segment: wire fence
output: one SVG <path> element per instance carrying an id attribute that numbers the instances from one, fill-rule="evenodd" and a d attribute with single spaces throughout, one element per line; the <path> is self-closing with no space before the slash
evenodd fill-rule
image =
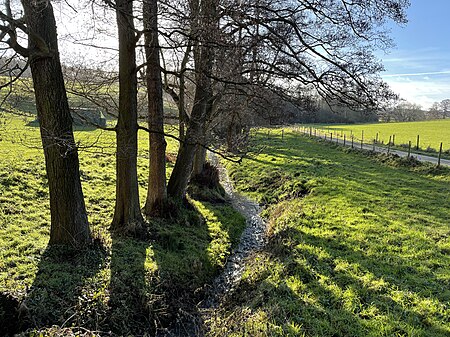
<path id="1" fill-rule="evenodd" d="M 396 144 L 395 134 L 389 136 L 389 140 L 386 142 L 380 139 L 378 132 L 374 138 L 365 137 L 364 130 L 357 135 L 350 130 L 350 135 L 342 130 L 315 128 L 311 126 L 295 126 L 288 128 L 292 131 L 312 137 L 319 138 L 329 142 L 351 147 L 351 148 L 369 150 L 375 152 L 399 154 L 408 158 L 415 155 L 418 160 L 424 156 L 426 161 L 436 162 L 437 166 L 441 166 L 442 160 L 450 159 L 450 150 L 443 151 L 443 142 L 440 142 L 438 150 L 429 147 L 425 150 L 420 147 L 421 135 L 416 136 L 414 142 L 410 140 L 407 144 Z M 256 129 L 254 135 L 261 134 L 261 130 L 264 130 L 262 136 L 268 139 L 279 139 L 284 142 L 285 134 L 285 129 L 280 127 L 272 129 Z"/>

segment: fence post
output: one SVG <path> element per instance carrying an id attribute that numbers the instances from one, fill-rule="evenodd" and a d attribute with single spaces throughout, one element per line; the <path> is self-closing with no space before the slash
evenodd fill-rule
<path id="1" fill-rule="evenodd" d="M 379 134 L 377 131 L 376 136 L 376 142 L 378 145 Z"/>
<path id="2" fill-rule="evenodd" d="M 439 167 L 441 162 L 441 158 L 442 152 L 443 143 L 441 141 L 440 145 L 440 149 L 439 151 L 438 162 L 437 167 Z"/>
<path id="3" fill-rule="evenodd" d="M 270 139 L 270 130 L 268 130 L 267 133 L 267 139 Z"/>
<path id="4" fill-rule="evenodd" d="M 388 146 L 388 153 L 387 151 L 388 155 L 390 152 L 391 140 L 392 136 L 390 136 Z"/>
<path id="5" fill-rule="evenodd" d="M 312 137 L 312 127 L 310 127 L 309 134 L 310 132 L 310 137 Z"/>
<path id="6" fill-rule="evenodd" d="M 419 147 L 420 135 L 417 135 L 417 141 L 416 150 L 419 150 Z"/>
<path id="7" fill-rule="evenodd" d="M 352 139 L 351 144 L 352 150 L 354 147 L 354 137 L 352 133 L 351 137 L 351 141 Z"/>
<path id="8" fill-rule="evenodd" d="M 346 143 L 346 136 L 344 133 L 343 138 L 343 144 L 345 147 Z"/>
<path id="9" fill-rule="evenodd" d="M 409 160 L 411 153 L 411 141 L 409 141 L 408 152 L 408 157 L 407 157 Z"/>
<path id="10" fill-rule="evenodd" d="M 395 134 L 393 134 L 392 143 L 393 146 L 395 146 Z"/>
<path id="11" fill-rule="evenodd" d="M 282 142 L 284 139 L 284 129 L 282 129 L 281 138 Z"/>
<path id="12" fill-rule="evenodd" d="M 376 141 L 374 138 L 373 143 L 373 152 L 375 152 L 375 147 Z"/>

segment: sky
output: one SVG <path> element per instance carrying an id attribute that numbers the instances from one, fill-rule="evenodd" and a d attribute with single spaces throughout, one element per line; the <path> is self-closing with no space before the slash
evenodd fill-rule
<path id="1" fill-rule="evenodd" d="M 379 55 L 385 67 L 386 71 L 382 73 L 382 77 L 391 87 L 397 93 L 403 98 L 411 102 L 419 104 L 425 109 L 429 108 L 433 102 L 440 101 L 450 97 L 450 23 L 449 19 L 450 7 L 450 0 L 411 0 L 411 5 L 407 11 L 409 22 L 402 27 L 398 26 L 391 26 L 391 35 L 396 45 L 388 54 L 380 53 Z"/>

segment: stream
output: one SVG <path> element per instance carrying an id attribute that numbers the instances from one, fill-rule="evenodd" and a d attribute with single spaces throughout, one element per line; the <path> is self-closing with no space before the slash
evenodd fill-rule
<path id="1" fill-rule="evenodd" d="M 158 332 L 155 336 L 162 337 L 193 337 L 204 336 L 204 330 L 203 323 L 228 295 L 232 294 L 240 282 L 245 265 L 246 260 L 251 254 L 260 249 L 266 244 L 266 238 L 267 224 L 260 216 L 261 209 L 257 202 L 251 200 L 237 192 L 234 188 L 225 168 L 220 164 L 216 155 L 209 153 L 209 161 L 219 169 L 220 175 L 220 181 L 226 192 L 227 197 L 233 207 L 245 217 L 247 225 L 241 236 L 239 244 L 231 253 L 223 270 L 216 278 L 209 289 L 206 290 L 204 299 L 197 306 L 197 314 L 193 315 L 188 313 L 179 313 L 177 320 L 171 329 Z"/>
<path id="2" fill-rule="evenodd" d="M 221 299 L 229 293 L 234 291 L 240 280 L 245 266 L 245 260 L 254 252 L 262 248 L 266 241 L 266 236 L 267 224 L 260 216 L 261 209 L 258 203 L 242 195 L 235 190 L 225 168 L 218 163 L 217 157 L 210 155 L 210 161 L 219 169 L 220 175 L 220 180 L 233 207 L 245 217 L 247 225 L 241 236 L 239 244 L 232 252 L 228 259 L 223 271 L 215 280 L 209 293 L 207 298 L 204 302 L 204 309 L 214 309 L 219 304 Z"/>

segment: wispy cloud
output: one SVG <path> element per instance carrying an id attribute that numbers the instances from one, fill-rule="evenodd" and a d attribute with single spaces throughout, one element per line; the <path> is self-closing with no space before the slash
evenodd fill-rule
<path id="1" fill-rule="evenodd" d="M 415 48 L 412 50 L 394 50 L 390 55 L 379 55 L 385 67 L 386 71 L 381 76 L 390 86 L 394 92 L 398 93 L 401 97 L 411 102 L 417 103 L 428 109 L 433 102 L 440 101 L 450 97 L 450 65 L 448 61 L 450 56 L 450 50 L 447 48 L 424 47 L 426 48 Z"/>
<path id="2" fill-rule="evenodd" d="M 395 77 L 401 77 L 420 76 L 439 75 L 446 74 L 450 74 L 450 70 L 443 70 L 445 71 L 426 72 L 408 73 L 391 74 L 387 74 L 381 76 L 384 78 Z"/>

